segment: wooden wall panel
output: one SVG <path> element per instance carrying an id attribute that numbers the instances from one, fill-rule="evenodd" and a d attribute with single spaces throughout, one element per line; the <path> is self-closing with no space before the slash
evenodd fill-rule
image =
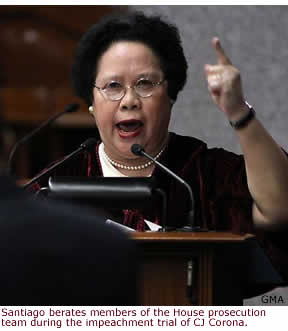
<path id="1" fill-rule="evenodd" d="M 15 137 L 20 137 L 53 114 L 62 111 L 68 103 L 77 102 L 82 106 L 80 112 L 62 117 L 56 124 L 59 132 L 60 127 L 83 128 L 94 128 L 95 125 L 87 113 L 87 106 L 80 100 L 73 96 L 71 85 L 71 64 L 76 45 L 83 32 L 103 16 L 114 11 L 127 11 L 127 6 L 44 6 L 0 6 L 0 45 L 1 49 L 0 64 L 0 104 L 3 115 L 15 131 Z M 16 171 L 23 176 L 31 176 L 32 171 L 26 164 L 38 162 L 38 158 L 33 156 L 37 153 L 37 146 L 33 146 L 33 152 L 27 151 L 18 156 Z M 60 153 L 66 152 L 65 144 L 69 146 L 67 152 L 72 149 L 68 142 L 57 140 L 57 133 L 50 131 L 40 139 L 47 139 L 47 142 L 39 141 L 39 146 L 49 145 L 48 152 L 52 155 L 59 154 L 55 149 L 59 146 L 64 146 Z M 51 156 L 47 155 L 47 162 L 51 161 Z M 65 139 L 65 135 L 60 134 L 61 140 Z M 49 138 L 53 135 L 53 139 Z"/>

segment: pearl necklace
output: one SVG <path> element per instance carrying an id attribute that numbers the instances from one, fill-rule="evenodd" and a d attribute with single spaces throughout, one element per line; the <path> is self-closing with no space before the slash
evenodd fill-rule
<path id="1" fill-rule="evenodd" d="M 129 166 L 121 164 L 111 159 L 106 153 L 103 148 L 103 152 L 106 159 L 114 166 L 118 168 L 127 170 L 129 171 L 133 171 L 142 170 L 146 168 L 147 168 L 153 164 L 153 161 L 150 161 L 144 164 L 137 166 Z M 164 150 L 166 146 L 165 145 L 155 157 L 154 159 L 156 160 L 160 157 Z"/>

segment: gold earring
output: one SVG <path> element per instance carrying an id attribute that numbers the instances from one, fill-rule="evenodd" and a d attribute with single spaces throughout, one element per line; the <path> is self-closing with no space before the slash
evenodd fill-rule
<path id="1" fill-rule="evenodd" d="M 92 114 L 94 110 L 93 111 L 93 106 L 89 106 L 89 108 L 88 109 L 90 114 Z"/>

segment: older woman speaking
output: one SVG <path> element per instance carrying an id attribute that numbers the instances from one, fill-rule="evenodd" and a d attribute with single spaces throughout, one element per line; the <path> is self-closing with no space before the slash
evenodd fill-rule
<path id="1" fill-rule="evenodd" d="M 136 156 L 131 153 L 131 146 L 136 143 L 141 145 L 149 153 L 189 183 L 195 195 L 196 219 L 206 229 L 255 233 L 258 239 L 283 275 L 288 278 L 286 237 L 281 230 L 288 221 L 288 162 L 285 154 L 260 123 L 253 109 L 244 99 L 239 71 L 234 67 L 222 48 L 217 37 L 212 40 L 212 45 L 215 50 L 217 64 L 205 65 L 205 71 L 209 92 L 220 110 L 225 114 L 239 140 L 244 156 L 235 155 L 222 149 L 208 149 L 205 143 L 193 137 L 186 137 L 167 132 L 172 109 L 175 105 L 178 93 L 185 86 L 187 65 L 177 28 L 156 16 L 149 17 L 137 12 L 121 15 L 108 17 L 90 28 L 79 42 L 72 71 L 74 88 L 77 94 L 85 100 L 98 128 L 101 139 L 93 151 L 81 156 L 57 169 L 56 175 L 120 177 L 125 176 L 139 177 L 152 176 L 156 177 L 161 188 L 168 194 L 168 225 L 181 226 L 183 212 L 187 209 L 188 199 L 186 192 L 179 184 L 154 167 L 153 163 L 141 156 Z M 118 221 L 142 232 L 145 228 L 144 218 L 161 225 L 161 214 L 156 210 L 123 210 L 114 218 Z M 34 188 L 47 184 L 47 178 L 42 179 Z"/>

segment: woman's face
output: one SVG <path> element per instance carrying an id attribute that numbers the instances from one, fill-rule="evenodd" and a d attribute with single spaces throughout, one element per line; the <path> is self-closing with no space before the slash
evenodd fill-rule
<path id="1" fill-rule="evenodd" d="M 93 112 L 96 123 L 107 154 L 116 161 L 124 162 L 136 158 L 130 151 L 131 146 L 135 143 L 142 145 L 147 152 L 154 155 L 158 153 L 167 139 L 172 104 L 167 92 L 167 81 L 166 81 L 154 88 L 152 96 L 144 98 L 137 95 L 133 88 L 126 89 L 126 93 L 123 98 L 117 101 L 112 101 L 106 98 L 96 87 L 93 91 Z M 160 67 L 160 63 L 158 58 L 149 47 L 139 42 L 120 41 L 112 44 L 100 58 L 97 67 L 95 85 L 102 88 L 111 82 L 117 82 L 124 86 L 134 86 L 137 81 L 146 78 L 156 83 L 163 80 L 165 77 Z"/>

